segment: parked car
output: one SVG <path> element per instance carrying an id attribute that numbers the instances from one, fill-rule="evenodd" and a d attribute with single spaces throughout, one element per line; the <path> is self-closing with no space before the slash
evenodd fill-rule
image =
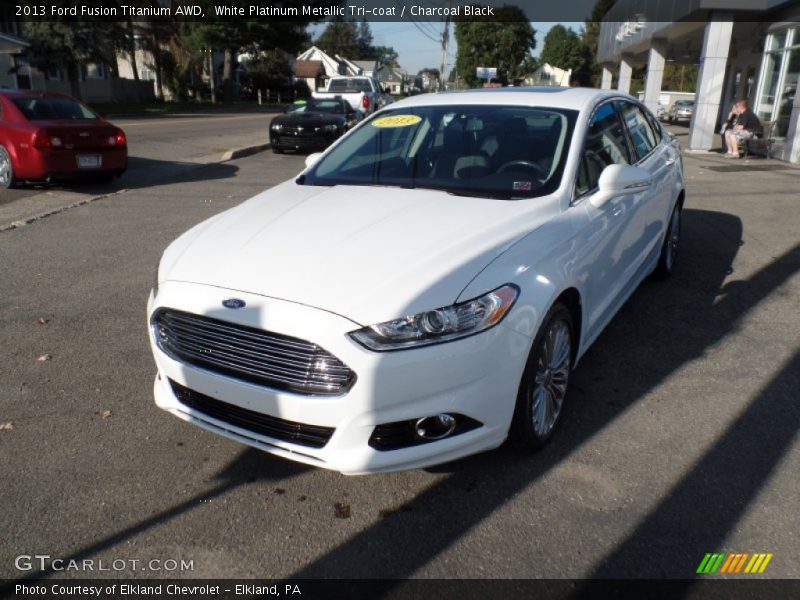
<path id="1" fill-rule="evenodd" d="M 668 121 L 673 122 L 684 120 L 691 120 L 693 114 L 695 103 L 693 100 L 678 100 L 673 105 L 668 114 Z"/>
<path id="2" fill-rule="evenodd" d="M 658 104 L 656 110 L 656 117 L 661 121 L 665 120 L 666 116 L 666 109 L 662 104 Z"/>
<path id="3" fill-rule="evenodd" d="M 104 119 L 84 104 L 71 97 L 57 93 L 0 89 L 0 186 L 10 188 L 25 180 L 48 181 L 74 179 L 106 180 L 122 174 L 127 169 L 127 140 L 124 132 Z"/>
<path id="4" fill-rule="evenodd" d="M 314 92 L 313 97 L 317 99 L 340 97 L 349 102 L 360 114 L 362 118 L 383 107 L 384 101 L 384 91 L 377 79 L 366 76 L 335 76 L 330 79 L 325 92 Z"/>
<path id="5" fill-rule="evenodd" d="M 548 442 L 563 411 L 572 372 L 579 360 L 642 280 L 653 272 L 665 277 L 673 271 L 678 249 L 684 182 L 678 143 L 638 101 L 613 92 L 575 88 L 518 88 L 418 96 L 395 103 L 361 124 L 323 153 L 306 157 L 307 168 L 298 176 L 192 228 L 170 245 L 163 254 L 148 305 L 150 340 L 158 370 L 154 387 L 156 404 L 176 416 L 220 435 L 283 457 L 352 474 L 422 467 L 497 447 L 507 438 L 525 452 Z"/>
<path id="6" fill-rule="evenodd" d="M 358 120 L 357 113 L 348 102 L 340 97 L 328 99 L 313 99 L 296 101 L 287 112 L 272 119 L 269 128 L 269 138 L 273 153 L 281 153 L 286 150 L 300 150 L 307 151 L 324 149 L 355 125 Z"/>

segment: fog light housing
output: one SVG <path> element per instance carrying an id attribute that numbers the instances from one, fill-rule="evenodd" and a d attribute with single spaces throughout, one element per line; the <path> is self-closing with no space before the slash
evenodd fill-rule
<path id="1" fill-rule="evenodd" d="M 424 417 L 409 420 L 380 424 L 375 427 L 370 437 L 369 442 L 370 447 L 382 451 L 394 450 L 416 446 L 450 438 L 481 427 L 482 423 L 470 417 L 456 413 L 441 413 Z"/>
<path id="2" fill-rule="evenodd" d="M 415 434 L 422 439 L 432 441 L 442 439 L 452 434 L 456 426 L 456 419 L 452 415 L 443 413 L 434 416 L 421 418 L 415 423 Z"/>

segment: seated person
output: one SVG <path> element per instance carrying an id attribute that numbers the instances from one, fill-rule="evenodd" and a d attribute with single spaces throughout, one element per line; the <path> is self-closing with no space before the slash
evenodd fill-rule
<path id="1" fill-rule="evenodd" d="M 732 129 L 737 123 L 738 116 L 737 111 L 737 103 L 734 103 L 729 113 L 721 127 L 720 134 L 722 138 L 722 153 L 725 154 L 729 153 L 726 137 L 726 132 Z"/>
<path id="2" fill-rule="evenodd" d="M 730 129 L 725 131 L 725 142 L 728 149 L 727 157 L 731 157 L 739 158 L 739 150 L 741 142 L 750 138 L 763 132 L 763 128 L 758 118 L 749 108 L 746 100 L 740 100 L 736 105 L 736 124 Z"/>

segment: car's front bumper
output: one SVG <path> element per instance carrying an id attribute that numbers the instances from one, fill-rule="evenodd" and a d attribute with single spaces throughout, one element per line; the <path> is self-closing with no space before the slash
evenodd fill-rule
<path id="1" fill-rule="evenodd" d="M 280 456 L 349 474 L 397 470 L 428 466 L 496 447 L 506 438 L 514 408 L 518 386 L 532 340 L 501 325 L 483 333 L 454 342 L 398 352 L 376 353 L 361 347 L 346 335 L 360 326 L 343 317 L 325 311 L 282 300 L 189 283 L 168 282 L 161 285 L 157 298 L 150 297 L 148 317 L 161 307 L 173 308 L 311 341 L 328 350 L 356 372 L 357 380 L 347 393 L 336 396 L 311 396 L 272 389 L 185 364 L 170 357 L 157 346 L 151 326 L 150 339 L 158 370 L 154 388 L 157 405 L 184 420 L 224 436 Z M 169 380 L 196 392 L 236 406 L 300 424 L 335 428 L 331 438 L 322 448 L 313 448 L 263 435 L 215 418 L 180 403 Z M 376 425 L 425 417 L 441 413 L 458 413 L 481 422 L 481 427 L 440 440 L 394 450 L 377 450 L 368 444 Z M 246 307 L 238 310 L 224 309 L 221 301 L 232 296 L 245 300 Z"/>
<path id="2" fill-rule="evenodd" d="M 278 135 L 274 133 L 270 135 L 270 143 L 271 147 L 281 150 L 315 151 L 320 151 L 325 149 L 339 138 L 339 132 L 333 133 L 318 134 L 312 136 Z"/>

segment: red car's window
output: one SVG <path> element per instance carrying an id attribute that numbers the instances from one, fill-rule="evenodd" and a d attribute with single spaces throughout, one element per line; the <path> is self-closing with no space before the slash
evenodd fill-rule
<path id="1" fill-rule="evenodd" d="M 77 102 L 66 98 L 49 98 L 32 97 L 28 98 L 13 98 L 14 103 L 28 120 L 40 121 L 53 120 L 96 120 L 97 116 L 84 106 Z"/>

